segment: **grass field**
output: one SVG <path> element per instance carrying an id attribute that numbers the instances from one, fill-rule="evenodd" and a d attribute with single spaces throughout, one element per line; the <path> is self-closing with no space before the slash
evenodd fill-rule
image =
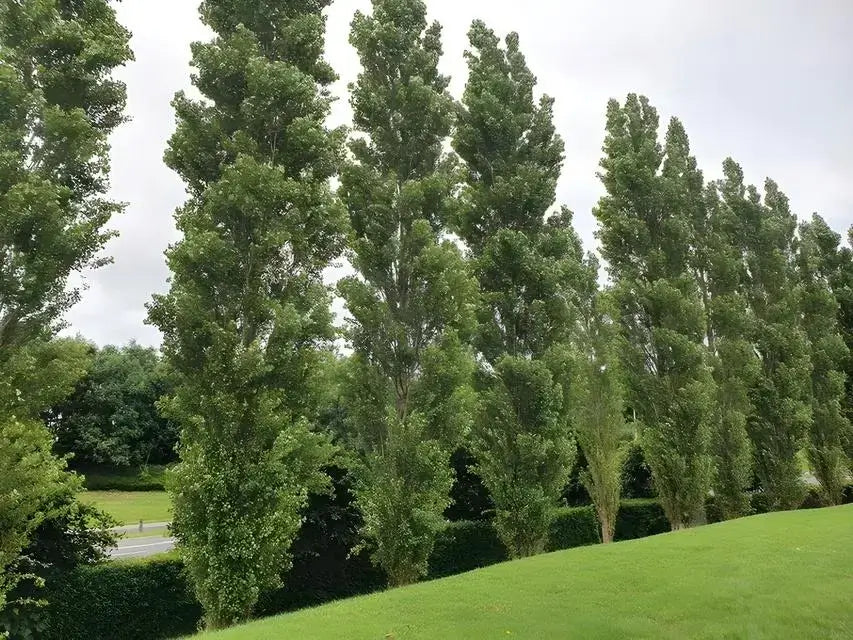
<path id="1" fill-rule="evenodd" d="M 853 639 L 853 506 L 770 514 L 606 546 L 584 547 L 503 564 L 457 576 L 382 593 L 343 601 L 201 636 L 206 640 L 265 640 L 271 638 L 299 638 L 303 640 L 389 640 L 480 639 L 648 638 Z"/>
<path id="2" fill-rule="evenodd" d="M 118 520 L 121 524 L 137 524 L 141 519 L 145 522 L 165 522 L 171 519 L 171 504 L 167 493 L 160 491 L 128 492 L 118 491 L 88 491 L 80 495 L 81 500 L 95 504 Z"/>

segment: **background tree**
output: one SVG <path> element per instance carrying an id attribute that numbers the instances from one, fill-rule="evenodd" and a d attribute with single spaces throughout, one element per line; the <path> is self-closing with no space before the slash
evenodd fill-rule
<path id="1" fill-rule="evenodd" d="M 752 450 L 746 424 L 752 412 L 749 392 L 759 376 L 760 363 L 752 344 L 753 320 L 743 292 L 747 274 L 742 252 L 744 180 L 739 166 L 728 159 L 723 166 L 724 179 L 708 186 L 704 206 L 695 209 L 698 215 L 694 224 L 694 269 L 702 297 L 705 316 L 705 336 L 716 383 L 716 403 L 713 410 L 712 452 L 714 461 L 712 485 L 717 504 L 723 517 L 727 519 L 747 514 L 750 507 L 747 490 L 752 479 Z"/>
<path id="2" fill-rule="evenodd" d="M 702 205 L 702 177 L 690 152 L 687 136 L 679 120 L 671 119 L 663 149 L 658 142 L 658 114 L 645 97 L 630 94 L 623 107 L 615 100 L 608 103 L 606 135 L 600 176 L 607 192 L 596 208 L 603 257 L 607 260 L 628 346 L 625 359 L 630 391 L 629 402 L 642 426 L 644 448 L 665 513 L 674 529 L 688 527 L 701 516 L 711 480 L 710 421 L 715 386 L 705 362 L 703 311 L 696 282 L 690 270 L 691 225 L 696 209 Z"/>
<path id="3" fill-rule="evenodd" d="M 324 128 L 331 98 L 326 87 L 336 78 L 322 56 L 327 0 L 274 2 L 205 0 L 200 9 L 202 20 L 216 35 L 211 42 L 193 44 L 194 84 L 204 98 L 196 101 L 179 92 L 174 101 L 178 122 L 165 159 L 185 180 L 190 198 L 175 216 L 184 238 L 166 252 L 172 276 L 170 293 L 155 297 L 148 318 L 164 332 L 163 352 L 176 377 L 176 390 L 162 405 L 167 415 L 181 426 L 180 462 L 171 480 L 174 509 L 173 529 L 210 628 L 224 626 L 249 617 L 262 590 L 277 585 L 289 562 L 288 550 L 299 527 L 308 491 L 326 486 L 329 478 L 321 471 L 330 453 L 327 439 L 310 431 L 309 422 L 315 411 L 312 380 L 322 349 L 333 338 L 328 295 L 320 273 L 341 250 L 343 213 L 330 194 L 328 183 L 340 158 L 343 133 Z"/>
<path id="4" fill-rule="evenodd" d="M 763 203 L 755 187 L 745 188 L 734 179 L 732 186 L 731 205 L 739 211 L 747 273 L 744 290 L 754 321 L 750 338 L 761 362 L 760 374 L 750 390 L 750 398 L 754 408 L 748 421 L 748 431 L 753 445 L 756 473 L 772 507 L 778 509 L 794 509 L 802 502 L 805 492 L 798 455 L 805 445 L 805 436 L 811 420 L 809 391 L 811 367 L 808 341 L 801 324 L 802 288 L 797 284 L 794 260 L 794 240 L 797 222 L 788 205 L 788 200 L 771 179 L 766 181 Z"/>
<path id="5" fill-rule="evenodd" d="M 346 333 L 354 349 L 347 393 L 353 445 L 362 453 L 355 496 L 365 522 L 363 533 L 374 549 L 374 561 L 385 570 L 392 585 L 409 583 L 424 575 L 452 482 L 448 458 L 467 426 L 469 355 L 459 338 L 471 325 L 470 299 L 475 291 L 458 248 L 445 236 L 446 220 L 453 201 L 454 161 L 441 149 L 452 124 L 452 101 L 446 91 L 449 80 L 437 71 L 441 49 L 439 24 L 427 25 L 425 4 L 419 0 L 373 0 L 373 15 L 355 14 L 350 40 L 360 56 L 362 70 L 351 90 L 355 134 L 350 144 L 352 160 L 342 168 L 340 194 L 348 209 L 352 228 L 350 260 L 359 275 L 343 279 L 338 286 L 351 317 Z"/>
<path id="6" fill-rule="evenodd" d="M 622 341 L 618 324 L 618 310 L 609 298 L 607 292 L 598 291 L 597 280 L 599 264 L 595 256 L 590 255 L 587 263 L 589 267 L 589 286 L 582 294 L 579 321 L 580 328 L 576 341 L 576 354 L 569 400 L 574 427 L 578 443 L 586 461 L 586 467 L 579 478 L 592 499 L 601 527 L 602 543 L 612 542 L 620 503 L 624 459 L 628 450 L 626 438 L 628 431 L 624 416 L 624 383 L 621 362 Z"/>
<path id="7" fill-rule="evenodd" d="M 811 467 L 828 503 L 834 505 L 841 504 L 851 462 L 845 451 L 845 446 L 853 436 L 853 428 L 845 412 L 845 364 L 850 355 L 838 326 L 839 305 L 832 289 L 832 281 L 837 272 L 838 251 L 840 236 L 832 230 L 820 216 L 814 214 L 811 221 L 800 224 L 800 241 L 797 254 L 798 275 L 803 290 L 802 321 L 809 340 L 812 366 L 811 387 L 812 420 L 808 435 L 808 445 L 806 449 Z"/>
<path id="8" fill-rule="evenodd" d="M 570 429 L 564 380 L 567 346 L 574 320 L 572 287 L 581 272 L 582 251 L 567 210 L 548 218 L 563 160 L 563 141 L 554 133 L 552 99 L 545 96 L 535 103 L 533 93 L 536 81 L 520 51 L 517 34 L 509 34 L 503 47 L 496 35 L 481 22 L 475 20 L 469 32 L 471 48 L 466 54 L 470 71 L 452 145 L 466 164 L 466 182 L 456 219 L 457 231 L 469 248 L 481 295 L 477 313 L 480 326 L 474 341 L 481 365 L 479 375 L 480 409 L 471 438 L 471 449 L 477 461 L 475 468 L 493 498 L 496 513 L 495 524 L 512 557 L 531 555 L 544 549 L 551 515 L 568 480 L 575 456 L 575 446 Z"/>
<path id="9" fill-rule="evenodd" d="M 49 428 L 56 438 L 54 450 L 63 455 L 73 454 L 72 463 L 75 467 L 104 464 L 120 467 L 171 463 L 176 457 L 177 429 L 175 424 L 161 416 L 156 405 L 157 401 L 171 390 L 171 384 L 157 350 L 131 343 L 124 347 L 105 346 L 102 350 L 92 346 L 92 361 L 87 373 L 70 396 L 51 408 L 46 415 Z"/>
<path id="10" fill-rule="evenodd" d="M 125 87 L 110 77 L 113 70 L 131 58 L 128 32 L 117 23 L 113 9 L 104 1 L 74 2 L 1 0 L 0 5 L 0 159 L 0 577 L 0 608 L 9 589 L 34 570 L 22 553 L 33 544 L 34 532 L 57 513 L 53 506 L 58 495 L 73 496 L 80 487 L 79 480 L 65 472 L 65 463 L 50 454 L 50 437 L 37 416 L 70 391 L 86 367 L 86 353 L 67 341 L 49 341 L 61 325 L 62 314 L 79 298 L 79 291 L 68 286 L 69 274 L 107 261 L 97 256 L 110 235 L 103 226 L 122 206 L 103 197 L 108 188 L 108 135 L 124 119 Z"/>

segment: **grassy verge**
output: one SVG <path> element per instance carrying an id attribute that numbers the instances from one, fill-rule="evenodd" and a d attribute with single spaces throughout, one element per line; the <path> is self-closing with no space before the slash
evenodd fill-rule
<path id="1" fill-rule="evenodd" d="M 837 639 L 853 637 L 853 505 L 828 509 L 769 514 L 606 546 L 583 547 L 498 565 L 453 577 L 326 605 L 203 636 L 207 640 L 257 640 L 280 637 L 307 640 L 414 640 L 462 638 L 664 638 Z"/>
<path id="2" fill-rule="evenodd" d="M 171 519 L 171 503 L 167 493 L 150 491 L 142 492 L 100 491 L 89 491 L 81 494 L 80 500 L 94 504 L 111 515 L 121 524 L 137 524 L 141 519 L 145 522 L 165 522 Z"/>

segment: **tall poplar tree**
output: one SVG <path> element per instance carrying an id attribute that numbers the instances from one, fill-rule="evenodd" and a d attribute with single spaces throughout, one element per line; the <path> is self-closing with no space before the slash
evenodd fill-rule
<path id="1" fill-rule="evenodd" d="M 341 157 L 343 133 L 323 127 L 331 103 L 327 87 L 336 77 L 322 57 L 325 23 L 322 12 L 330 0 L 205 0 L 200 6 L 201 19 L 216 34 L 211 41 L 193 43 L 193 83 L 204 98 L 197 101 L 179 92 L 174 101 L 178 124 L 166 153 L 166 162 L 184 178 L 190 198 L 174 217 L 184 237 L 166 252 L 172 275 L 170 292 L 155 297 L 148 318 L 163 331 L 163 354 L 178 377 L 175 392 L 161 404 L 167 415 L 181 425 L 180 461 L 170 482 L 174 506 L 173 529 L 210 629 L 225 626 L 249 617 L 261 591 L 276 585 L 289 560 L 288 549 L 298 530 L 308 491 L 325 485 L 329 478 L 320 470 L 329 453 L 328 443 L 308 428 L 312 407 L 312 380 L 322 347 L 333 339 L 328 294 L 320 273 L 342 249 L 343 210 L 331 196 L 328 183 Z"/>
<path id="2" fill-rule="evenodd" d="M 338 287 L 351 316 L 346 333 L 354 349 L 347 391 L 351 431 L 361 458 L 355 497 L 364 519 L 363 533 L 376 563 L 384 569 L 392 586 L 413 582 L 425 573 L 453 479 L 448 457 L 467 427 L 470 357 L 461 338 L 473 322 L 471 300 L 476 291 L 457 246 L 445 237 L 446 221 L 453 204 L 455 161 L 442 149 L 452 125 L 453 103 L 446 90 L 450 80 L 439 72 L 441 26 L 427 23 L 426 8 L 422 0 L 373 0 L 373 14 L 356 13 L 350 39 L 360 57 L 362 70 L 351 90 L 355 132 L 350 145 L 351 161 L 342 168 L 340 194 L 348 210 L 352 229 L 350 259 L 358 275 L 343 279 Z"/>
<path id="3" fill-rule="evenodd" d="M 600 525 L 602 542 L 609 543 L 613 541 L 621 497 L 623 464 L 627 453 L 628 431 L 625 419 L 625 388 L 621 357 L 624 346 L 620 333 L 618 309 L 608 291 L 599 291 L 597 279 L 600 262 L 591 254 L 587 261 L 589 271 L 587 288 L 581 290 L 579 328 L 573 347 L 575 358 L 569 394 L 569 406 L 578 443 L 587 464 L 580 477 L 582 483 L 591 497 Z"/>
<path id="4" fill-rule="evenodd" d="M 742 171 L 734 162 L 727 160 L 723 167 L 724 178 L 708 186 L 704 206 L 697 208 L 698 216 L 694 225 L 693 263 L 702 296 L 705 315 L 705 335 L 717 387 L 713 418 L 712 451 L 714 460 L 713 489 L 722 516 L 727 519 L 747 514 L 750 506 L 746 491 L 752 479 L 752 450 L 747 428 L 747 421 L 752 411 L 749 392 L 759 373 L 760 363 L 752 344 L 752 317 L 742 290 L 747 274 L 743 256 L 741 237 L 744 231 L 742 222 L 744 189 Z"/>
<path id="5" fill-rule="evenodd" d="M 702 177 L 692 156 L 683 126 L 677 119 L 671 119 L 663 148 L 658 141 L 658 114 L 645 97 L 629 94 L 624 107 L 613 99 L 608 105 L 601 178 L 607 192 L 594 211 L 599 223 L 598 233 L 620 307 L 621 321 L 629 346 L 626 352 L 626 367 L 630 386 L 629 403 L 642 427 L 643 446 L 666 514 L 674 530 L 692 525 L 702 514 L 711 479 L 710 430 L 715 386 L 705 361 L 703 308 L 690 262 L 694 209 L 702 205 Z"/>
<path id="6" fill-rule="evenodd" d="M 765 184 L 763 203 L 757 188 L 738 186 L 732 189 L 731 203 L 739 212 L 747 274 L 744 285 L 745 296 L 753 317 L 751 341 L 760 360 L 760 372 L 750 390 L 750 398 L 754 408 L 748 420 L 748 431 L 753 447 L 756 474 L 774 509 L 793 509 L 800 505 L 805 493 L 798 456 L 805 444 L 805 437 L 811 420 L 810 389 L 811 368 L 808 339 L 801 322 L 802 288 L 797 281 L 794 259 L 796 219 L 789 209 L 788 200 L 773 181 L 768 179 Z"/>
<path id="7" fill-rule="evenodd" d="M 471 49 L 466 53 L 470 73 L 453 142 L 454 148 L 466 164 L 466 183 L 456 220 L 459 234 L 469 247 L 480 288 L 479 327 L 474 343 L 482 364 L 479 379 L 481 409 L 474 425 L 470 446 L 477 460 L 476 467 L 495 503 L 497 530 L 513 557 L 531 555 L 544 549 L 551 515 L 574 463 L 575 449 L 567 408 L 568 390 L 564 389 L 566 354 L 576 318 L 572 286 L 583 274 L 581 245 L 571 226 L 571 214 L 567 211 L 548 217 L 563 160 L 564 144 L 554 129 L 551 97 L 533 100 L 536 81 L 521 53 L 517 34 L 509 34 L 503 47 L 496 35 L 481 22 L 475 20 L 469 32 Z"/>
<path id="8" fill-rule="evenodd" d="M 127 30 L 118 23 L 114 11 L 107 1 L 0 0 L 0 610 L 8 593 L 21 579 L 20 556 L 41 524 L 57 516 L 57 505 L 82 513 L 72 497 L 80 490 L 80 479 L 65 472 L 65 461 L 51 455 L 51 439 L 38 415 L 73 390 L 76 380 L 85 375 L 86 349 L 73 341 L 49 340 L 62 327 L 62 316 L 79 298 L 79 290 L 69 286 L 69 275 L 105 264 L 108 260 L 99 254 L 112 234 L 104 229 L 111 216 L 122 211 L 122 205 L 106 198 L 109 185 L 109 135 L 124 119 L 126 86 L 112 78 L 112 71 L 132 58 Z M 85 528 L 99 526 L 87 516 Z M 64 533 L 84 541 L 79 531 Z"/>
<path id="9" fill-rule="evenodd" d="M 851 464 L 844 448 L 853 437 L 853 429 L 845 411 L 846 392 L 845 388 L 846 376 L 844 367 L 850 355 L 838 325 L 839 302 L 833 293 L 832 284 L 838 272 L 840 236 L 832 230 L 820 216 L 814 214 L 811 221 L 800 224 L 800 239 L 797 255 L 797 263 L 802 292 L 802 315 L 804 328 L 809 339 L 812 369 L 811 378 L 812 421 L 809 429 L 807 452 L 811 467 L 829 504 L 840 504 Z"/>

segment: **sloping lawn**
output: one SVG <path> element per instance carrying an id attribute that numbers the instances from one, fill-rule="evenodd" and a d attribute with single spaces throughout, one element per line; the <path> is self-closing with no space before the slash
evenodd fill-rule
<path id="1" fill-rule="evenodd" d="M 607 546 L 584 547 L 503 564 L 457 576 L 382 593 L 342 601 L 203 636 L 207 640 L 267 640 L 273 638 L 298 638 L 302 640 L 418 640 L 521 638 L 533 640 L 575 638 L 744 638 L 853 639 L 853 505 L 839 508 L 770 514 Z"/>
<path id="2" fill-rule="evenodd" d="M 79 495 L 82 501 L 93 503 L 111 515 L 122 524 L 136 524 L 142 519 L 145 523 L 164 522 L 171 520 L 171 505 L 168 493 L 161 491 L 146 491 L 134 492 L 112 491 L 88 491 Z"/>

